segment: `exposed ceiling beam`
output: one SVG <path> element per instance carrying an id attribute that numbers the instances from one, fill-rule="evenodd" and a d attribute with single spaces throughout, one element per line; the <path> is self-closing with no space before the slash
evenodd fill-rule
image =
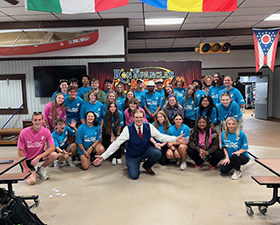
<path id="1" fill-rule="evenodd" d="M 52 21 L 36 21 L 16 22 L 1 22 L 0 25 L 0 29 L 4 30 L 7 29 L 31 29 L 38 28 L 38 24 L 40 23 L 40 28 L 50 28 L 71 27 L 78 27 L 99 26 L 122 26 L 129 27 L 129 19 L 127 18 L 121 18 L 119 19 L 98 19 L 86 20 L 82 20 Z"/>
<path id="2" fill-rule="evenodd" d="M 172 31 L 158 31 L 138 32 L 129 32 L 128 35 L 128 40 L 151 39 L 158 39 L 179 38 L 184 38 L 205 37 L 209 37 L 230 36 L 237 36 L 252 35 L 252 29 L 250 28 L 242 28 L 240 29 L 220 29 L 200 30 L 192 30 Z"/>

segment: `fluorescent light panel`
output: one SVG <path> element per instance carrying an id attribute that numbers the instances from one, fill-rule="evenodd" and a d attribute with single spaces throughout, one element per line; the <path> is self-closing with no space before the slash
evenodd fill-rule
<path id="1" fill-rule="evenodd" d="M 265 19 L 263 20 L 266 21 L 271 21 L 280 20 L 280 14 L 273 14 L 271 15 Z"/>
<path id="2" fill-rule="evenodd" d="M 145 24 L 148 25 L 169 25 L 178 24 L 182 24 L 182 23 L 184 19 L 185 18 L 159 18 L 155 19 L 145 19 Z"/>

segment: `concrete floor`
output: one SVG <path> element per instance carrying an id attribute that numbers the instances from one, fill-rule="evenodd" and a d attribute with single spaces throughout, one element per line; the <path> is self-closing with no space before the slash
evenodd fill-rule
<path id="1" fill-rule="evenodd" d="M 125 164 L 112 166 L 110 162 L 105 160 L 99 168 L 92 167 L 87 171 L 83 171 L 78 163 L 76 168 L 71 168 L 66 165 L 59 169 L 51 168 L 47 169 L 50 179 L 46 181 L 39 181 L 33 186 L 29 186 L 24 182 L 13 185 L 16 195 L 36 194 L 40 196 L 40 206 L 32 209 L 44 223 L 51 224 L 73 225 L 96 224 L 112 225 L 110 224 L 135 225 L 153 224 L 160 225 L 165 224 L 169 225 L 198 224 L 258 224 L 263 225 L 280 224 L 279 204 L 269 207 L 265 216 L 258 212 L 257 206 L 253 208 L 255 213 L 251 218 L 246 213 L 244 202 L 250 200 L 271 200 L 272 190 L 257 184 L 250 177 L 254 175 L 272 175 L 269 171 L 258 164 L 252 159 L 248 164 L 242 167 L 243 176 L 240 180 L 232 181 L 229 176 L 221 176 L 219 170 L 212 171 L 207 165 L 200 169 L 195 169 L 192 161 L 188 159 L 188 168 L 182 172 L 174 163 L 164 167 L 158 164 L 154 166 L 155 176 L 150 176 L 143 170 L 138 180 L 132 180 L 128 178 Z M 251 111 L 245 113 L 245 132 L 248 138 L 251 152 L 259 158 L 279 158 L 280 154 L 279 138 L 280 134 L 278 122 L 261 121 L 251 117 Z M 1 146 L 0 151 L 0 157 L 17 156 L 17 150 L 15 146 L 11 147 Z M 21 172 L 19 168 L 15 168 L 10 172 Z"/>

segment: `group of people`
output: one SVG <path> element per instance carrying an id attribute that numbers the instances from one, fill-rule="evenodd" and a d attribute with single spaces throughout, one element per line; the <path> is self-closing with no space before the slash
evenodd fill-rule
<path id="1" fill-rule="evenodd" d="M 241 109 L 246 105 L 240 91 L 232 86 L 233 82 L 232 78 L 228 76 L 224 77 L 217 73 L 212 76 L 208 75 L 203 79 L 203 83 L 199 80 L 195 80 L 185 89 L 185 78 L 177 77 L 174 82 L 174 87 L 168 84 L 163 87 L 164 81 L 161 79 L 148 81 L 145 89 L 143 79 L 137 79 L 137 89 L 125 91 L 124 86 L 118 82 L 113 91 L 113 81 L 107 78 L 104 83 L 104 91 L 99 89 L 99 81 L 95 78 L 90 81 L 89 75 L 82 75 L 83 86 L 78 89 L 78 80 L 74 78 L 60 81 L 58 89 L 54 94 L 51 101 L 45 106 L 43 114 L 36 112 L 32 115 L 32 127 L 25 128 L 20 134 L 18 142 L 18 155 L 28 157 L 22 164 L 22 172 L 32 172 L 26 181 L 30 184 L 36 184 L 36 173 L 42 181 L 48 179 L 46 167 L 53 164 L 54 167 L 59 168 L 62 161 L 66 161 L 70 167 L 76 167 L 72 157 L 79 155 L 82 169 L 87 170 L 91 164 L 98 167 L 101 162 L 111 156 L 113 165 L 122 164 L 122 149 L 125 149 L 126 162 L 129 178 L 138 179 L 140 172 L 140 163 L 144 160 L 142 167 L 151 175 L 155 174 L 151 167 L 158 162 L 162 165 L 166 165 L 173 159 L 182 171 L 187 168 L 186 160 L 188 155 L 194 162 L 194 168 L 201 168 L 207 161 L 211 169 L 216 169 L 219 162 L 221 174 L 233 172 L 231 178 L 235 180 L 240 178 L 242 174 L 240 167 L 249 161 L 247 138 L 243 131 L 243 117 Z M 44 162 L 35 172 L 35 167 L 40 160 Z"/>

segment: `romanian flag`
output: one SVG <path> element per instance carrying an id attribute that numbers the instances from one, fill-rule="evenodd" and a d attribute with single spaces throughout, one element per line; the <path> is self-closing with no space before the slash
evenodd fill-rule
<path id="1" fill-rule="evenodd" d="M 91 13 L 103 11 L 118 7 L 120 7 L 128 4 L 128 0 L 25 0 L 25 6 L 26 10 L 42 11 L 49 12 L 67 14 L 68 14 Z"/>
<path id="2" fill-rule="evenodd" d="M 142 2 L 155 7 L 173 11 L 194 12 L 206 12 L 225 11 L 233 11 L 237 10 L 237 0 L 139 0 Z"/>

